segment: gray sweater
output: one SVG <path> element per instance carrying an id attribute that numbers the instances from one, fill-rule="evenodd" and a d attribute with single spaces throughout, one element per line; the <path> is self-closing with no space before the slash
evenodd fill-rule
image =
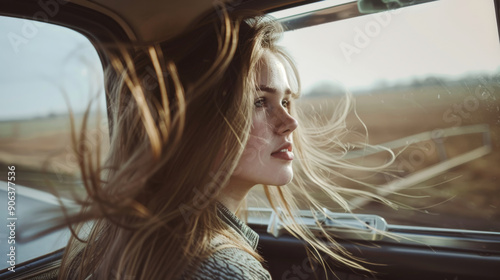
<path id="1" fill-rule="evenodd" d="M 251 255 L 243 250 L 238 248 L 224 248 L 212 254 L 209 258 L 205 260 L 191 273 L 182 279 L 203 280 L 270 280 L 271 277 L 268 271 L 264 268 L 260 262 Z M 218 212 L 219 216 L 230 228 L 234 230 L 255 250 L 258 243 L 258 234 L 245 224 L 223 205 L 218 202 Z M 226 243 L 228 240 L 223 236 L 212 241 L 212 245 L 217 246 Z"/>

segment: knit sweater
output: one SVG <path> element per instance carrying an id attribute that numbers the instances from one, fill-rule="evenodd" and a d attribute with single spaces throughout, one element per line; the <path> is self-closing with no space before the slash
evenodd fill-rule
<path id="1" fill-rule="evenodd" d="M 215 252 L 208 258 L 200 263 L 194 271 L 182 279 L 203 280 L 270 280 L 271 276 L 258 260 L 244 250 L 237 248 L 225 248 Z M 258 234 L 245 224 L 223 205 L 219 203 L 217 204 L 219 217 L 228 225 L 230 229 L 234 230 L 255 250 L 258 243 Z M 211 241 L 211 246 L 217 246 L 227 243 L 227 238 L 220 236 Z"/>

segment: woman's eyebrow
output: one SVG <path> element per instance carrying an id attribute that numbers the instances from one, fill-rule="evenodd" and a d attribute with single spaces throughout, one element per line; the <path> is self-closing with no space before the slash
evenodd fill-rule
<path id="1" fill-rule="evenodd" d="M 278 90 L 276 88 L 264 85 L 260 85 L 255 88 L 259 91 L 263 91 L 275 94 Z M 291 91 L 288 87 L 285 91 L 285 95 L 289 95 L 293 93 Z"/>

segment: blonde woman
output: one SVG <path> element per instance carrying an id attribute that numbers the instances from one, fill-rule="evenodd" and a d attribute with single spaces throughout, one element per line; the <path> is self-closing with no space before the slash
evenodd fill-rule
<path id="1" fill-rule="evenodd" d="M 312 210 L 322 209 L 322 205 L 309 196 L 306 186 L 313 185 L 329 197 L 348 207 L 338 194 L 340 190 L 350 191 L 333 185 L 327 173 L 340 175 L 336 168 L 345 167 L 338 149 L 331 156 L 315 141 L 325 136 L 342 134 L 345 129 L 343 122 L 350 106 L 346 105 L 327 126 L 304 134 L 293 105 L 300 94 L 299 80 L 292 60 L 276 43 L 281 31 L 279 24 L 262 17 L 221 9 L 201 19 L 192 28 L 181 35 L 161 43 L 129 50 L 120 45 L 120 56 L 115 49 L 111 61 L 114 71 L 108 79 L 112 128 L 110 152 L 104 165 L 100 166 L 84 144 L 75 144 L 88 196 L 79 215 L 67 216 L 66 222 L 72 225 L 75 234 L 69 242 L 58 279 L 271 279 L 270 275 L 262 265 L 263 259 L 256 250 L 258 235 L 235 216 L 250 189 L 257 184 L 263 184 L 271 206 L 285 210 L 280 214 L 292 234 L 308 242 L 316 259 L 326 256 L 359 269 L 364 268 L 346 255 L 341 249 L 328 247 L 294 219 L 295 197 L 301 194 Z"/>

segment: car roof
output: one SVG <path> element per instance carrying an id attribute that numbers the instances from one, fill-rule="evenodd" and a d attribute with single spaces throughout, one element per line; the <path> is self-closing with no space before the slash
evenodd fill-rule
<path id="1" fill-rule="evenodd" d="M 197 17 L 210 9 L 214 1 L 200 0 L 170 1 L 159 1 L 155 0 L 137 1 L 109 0 L 96 0 L 92 1 L 84 0 L 77 0 L 72 3 L 95 11 L 103 14 L 111 18 L 121 25 L 131 40 L 144 41 L 154 41 L 175 35 L 187 27 L 189 23 Z"/>
<path id="2" fill-rule="evenodd" d="M 260 12 L 264 14 L 313 3 L 325 3 L 330 6 L 343 5 L 340 8 L 321 12 L 304 19 L 301 13 L 294 15 L 292 19 L 287 17 L 286 24 L 287 28 L 294 29 L 358 16 L 363 14 L 379 11 L 396 0 L 388 0 L 389 4 L 380 3 L 376 0 L 332 0 L 328 1 L 314 0 L 187 0 L 180 1 L 176 0 L 161 1 L 157 0 L 143 0 L 139 1 L 127 0 L 74 0 L 66 2 L 65 0 L 38 1 L 37 5 L 33 5 L 33 0 L 0 0 L 3 5 L 0 15 L 20 17 L 54 23 L 73 29 L 85 35 L 94 43 L 116 43 L 117 41 L 139 43 L 154 43 L 163 41 L 179 34 L 187 28 L 190 24 L 209 12 L 218 4 L 225 3 L 228 10 L 251 10 Z M 411 5 L 436 0 L 422 0 L 415 3 L 411 2 L 397 3 L 402 6 Z M 368 10 L 360 11 L 367 6 Z"/>
<path id="3" fill-rule="evenodd" d="M 144 42 L 154 42 L 163 40 L 178 34 L 186 28 L 189 24 L 200 16 L 209 11 L 216 5 L 223 2 L 227 4 L 228 9 L 251 9 L 263 12 L 263 13 L 319 1 L 275 0 L 271 1 L 267 0 L 197 0 L 169 1 L 147 0 L 142 1 L 104 0 L 77 0 L 71 2 L 71 4 L 86 8 L 105 15 L 109 17 L 119 24 L 131 41 Z"/>

